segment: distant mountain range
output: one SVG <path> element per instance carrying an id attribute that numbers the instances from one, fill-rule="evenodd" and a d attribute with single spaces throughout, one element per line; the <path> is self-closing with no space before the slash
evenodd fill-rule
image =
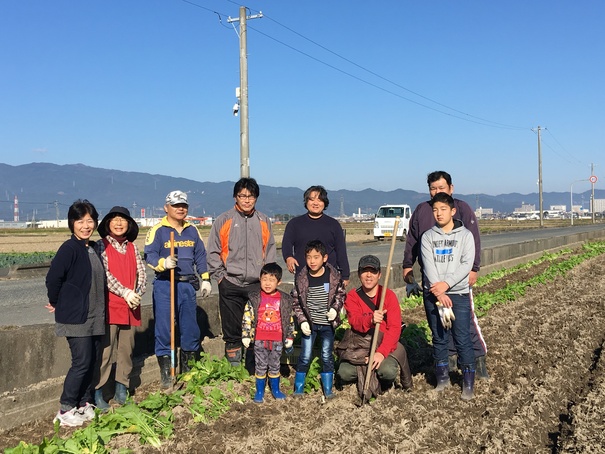
<path id="1" fill-rule="evenodd" d="M 139 217 L 141 209 L 145 209 L 146 217 L 162 216 L 165 196 L 168 192 L 178 189 L 188 192 L 191 216 L 216 216 L 233 206 L 232 192 L 234 181 L 226 181 L 218 183 L 204 182 L 162 175 L 90 167 L 82 164 L 60 165 L 45 163 L 32 163 L 18 166 L 0 164 L 0 220 L 13 220 L 13 202 L 15 194 L 19 199 L 20 220 L 45 219 L 66 218 L 67 210 L 73 201 L 79 198 L 86 198 L 93 202 L 102 215 L 115 205 L 127 206 L 135 217 Z M 331 190 L 329 181 L 321 181 L 328 191 L 330 203 L 326 212 L 332 216 L 351 215 L 355 213 L 374 213 L 381 204 L 406 203 L 413 207 L 428 198 L 428 193 L 400 189 L 388 192 L 366 189 L 361 191 Z M 264 186 L 260 180 L 261 194 L 257 205 L 260 210 L 271 216 L 282 214 L 301 214 L 305 212 L 302 199 L 305 188 Z M 466 195 L 455 193 L 456 197 L 466 201 L 473 208 L 492 208 L 494 212 L 509 213 L 523 204 L 535 205 L 538 210 L 539 201 L 537 193 L 525 194 L 513 193 L 494 196 L 483 194 Z M 553 205 L 564 205 L 569 209 L 571 194 L 559 192 L 543 193 L 543 206 L 546 211 Z M 589 209 L 590 191 L 574 194 L 574 205 L 584 204 L 585 208 Z M 595 190 L 595 199 L 605 198 L 605 190 Z"/>

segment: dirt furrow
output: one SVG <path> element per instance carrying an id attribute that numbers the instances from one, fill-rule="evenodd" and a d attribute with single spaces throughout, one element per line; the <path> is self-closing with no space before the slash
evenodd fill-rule
<path id="1" fill-rule="evenodd" d="M 433 376 L 422 369 L 415 370 L 413 392 L 405 393 L 399 389 L 392 390 L 375 401 L 360 408 L 355 405 L 356 393 L 354 386 L 345 387 L 332 401 L 322 403 L 318 393 L 296 400 L 290 397 L 284 402 L 276 402 L 269 396 L 263 406 L 251 403 L 238 404 L 211 425 L 195 424 L 185 418 L 176 427 L 174 436 L 157 449 L 144 445 L 135 452 L 156 453 L 188 452 L 247 453 L 295 452 L 299 454 L 327 452 L 420 453 L 494 453 L 511 452 L 552 453 L 603 452 L 605 444 L 605 366 L 601 355 L 605 333 L 605 307 L 602 296 L 605 292 L 605 255 L 583 263 L 560 279 L 529 289 L 524 297 L 508 304 L 494 307 L 480 322 L 489 347 L 488 365 L 492 380 L 477 382 L 475 398 L 470 402 L 460 400 L 460 375 L 452 373 L 453 385 L 439 395 L 433 391 Z M 131 447 L 133 440 L 119 437 L 111 442 L 111 447 Z"/>

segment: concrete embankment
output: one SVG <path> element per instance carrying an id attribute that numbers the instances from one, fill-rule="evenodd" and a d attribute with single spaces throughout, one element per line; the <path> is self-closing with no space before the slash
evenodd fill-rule
<path id="1" fill-rule="evenodd" d="M 0 404 L 0 430 L 5 430 L 34 419 L 48 417 L 49 424 L 58 407 L 64 376 L 70 365 L 70 353 L 65 339 L 55 337 L 53 324 L 5 328 L 0 330 Z M 605 238 L 605 229 L 484 249 L 482 253 L 482 275 L 499 268 L 508 267 L 533 259 L 546 252 L 596 239 Z M 154 345 L 154 323 L 151 308 L 145 307 L 143 311 L 143 325 L 137 330 L 135 351 L 136 363 L 130 387 L 135 391 L 140 384 L 154 381 L 160 377 L 153 351 Z M 198 299 L 198 321 L 202 331 L 204 351 L 219 357 L 223 356 L 223 345 L 220 334 L 220 324 L 218 312 L 218 297 L 214 295 L 205 299 Z M 401 265 L 398 263 L 391 268 L 389 287 L 396 288 L 403 287 Z M 348 287 L 354 288 L 360 284 L 354 275 Z"/>

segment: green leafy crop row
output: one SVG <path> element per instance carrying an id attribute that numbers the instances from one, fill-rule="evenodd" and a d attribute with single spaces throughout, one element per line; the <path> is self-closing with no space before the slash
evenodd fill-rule
<path id="1" fill-rule="evenodd" d="M 178 406 L 184 407 L 192 414 L 194 422 L 208 422 L 215 419 L 228 410 L 233 402 L 242 401 L 243 397 L 233 391 L 233 383 L 248 380 L 250 376 L 243 366 L 232 368 L 226 358 L 217 360 L 203 354 L 201 360 L 193 364 L 191 371 L 179 376 L 185 387 L 170 394 L 159 392 L 151 394 L 137 405 L 131 399 L 124 406 L 113 409 L 104 414 L 98 413 L 87 427 L 74 431 L 70 437 L 65 439 L 59 436 L 59 423 L 55 423 L 55 435 L 50 439 L 45 439 L 38 445 L 21 441 L 17 447 L 4 450 L 6 454 L 57 454 L 70 453 L 103 454 L 111 452 L 107 444 L 114 437 L 124 434 L 138 434 L 140 444 L 148 444 L 156 448 L 161 446 L 162 440 L 171 436 L 173 432 L 173 409 Z M 217 384 L 226 382 L 227 393 L 223 392 Z M 124 453 L 133 452 L 123 447 L 119 452 Z"/>
<path id="2" fill-rule="evenodd" d="M 22 253 L 0 253 L 0 268 L 6 268 L 18 265 L 33 265 L 46 263 L 50 262 L 57 252 L 44 252 Z"/>

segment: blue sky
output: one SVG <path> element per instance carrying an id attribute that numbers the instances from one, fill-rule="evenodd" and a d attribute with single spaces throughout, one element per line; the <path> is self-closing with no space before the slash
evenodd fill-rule
<path id="1" fill-rule="evenodd" d="M 426 190 L 426 173 L 439 168 L 451 172 L 458 194 L 538 192 L 538 150 L 536 128 L 541 125 L 543 191 L 569 191 L 571 182 L 589 178 L 591 162 L 599 179 L 596 188 L 603 187 L 605 131 L 605 67 L 605 1 L 522 1 L 332 1 L 250 0 L 250 15 L 262 11 L 265 17 L 248 21 L 250 172 L 262 185 L 302 187 L 321 183 L 329 189 Z M 40 162 L 86 165 L 216 182 L 240 178 L 239 118 L 231 115 L 239 78 L 239 40 L 227 16 L 238 17 L 240 3 L 224 0 L 3 0 L 0 4 L 0 162 L 12 165 Z M 575 192 L 590 188 L 575 183 Z"/>

